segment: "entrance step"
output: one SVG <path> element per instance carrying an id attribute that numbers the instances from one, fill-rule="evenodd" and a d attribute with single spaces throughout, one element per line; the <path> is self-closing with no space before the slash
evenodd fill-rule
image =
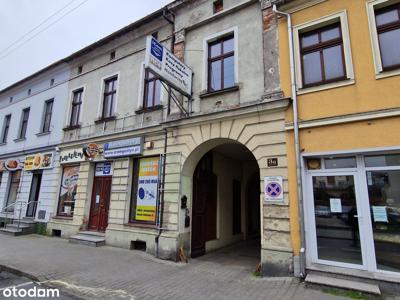
<path id="1" fill-rule="evenodd" d="M 12 223 L 6 224 L 6 226 L 5 227 L 0 229 L 0 233 L 16 236 L 31 234 L 35 232 L 35 226 L 36 222 L 31 219 L 25 219 L 25 218 L 20 220 L 16 219 L 12 219 Z"/>
<path id="2" fill-rule="evenodd" d="M 81 232 L 76 235 L 74 235 L 69 238 L 69 242 L 72 243 L 85 245 L 95 247 L 99 247 L 105 245 L 105 237 L 104 233 L 92 232 Z"/>
<path id="3" fill-rule="evenodd" d="M 307 283 L 327 286 L 351 290 L 377 295 L 381 295 L 381 292 L 379 286 L 375 284 L 361 282 L 353 280 L 338 278 L 331 276 L 333 275 L 328 275 L 308 274 L 305 280 Z"/>

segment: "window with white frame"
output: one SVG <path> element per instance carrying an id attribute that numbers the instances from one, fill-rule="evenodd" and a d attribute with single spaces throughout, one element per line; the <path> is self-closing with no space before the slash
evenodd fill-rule
<path id="1" fill-rule="evenodd" d="M 297 85 L 299 89 L 305 89 L 309 88 L 318 89 L 324 89 L 351 83 L 354 79 L 354 74 L 352 62 L 349 34 L 346 11 L 342 11 L 337 13 L 293 27 L 294 29 L 296 74 Z"/>
<path id="2" fill-rule="evenodd" d="M 83 88 L 80 88 L 80 89 L 73 91 L 73 97 L 71 107 L 71 114 L 69 122 L 69 125 L 70 127 L 79 126 L 80 114 L 80 112 L 82 104 L 83 92 Z"/>
<path id="3" fill-rule="evenodd" d="M 101 118 L 104 119 L 114 117 L 114 113 L 116 101 L 117 89 L 118 76 L 114 76 L 110 78 L 105 80 L 104 83 L 103 99 L 102 106 L 102 113 Z"/>
<path id="4" fill-rule="evenodd" d="M 51 121 L 52 113 L 53 109 L 54 99 L 50 99 L 45 102 L 44 113 L 43 121 L 42 125 L 41 132 L 44 133 L 50 132 L 51 125 Z"/>
<path id="5" fill-rule="evenodd" d="M 367 5 L 369 21 L 373 52 L 374 56 L 375 68 L 376 74 L 385 73 L 396 71 L 400 74 L 400 49 L 399 45 L 400 37 L 400 0 L 375 0 L 373 1 L 368 1 Z"/>

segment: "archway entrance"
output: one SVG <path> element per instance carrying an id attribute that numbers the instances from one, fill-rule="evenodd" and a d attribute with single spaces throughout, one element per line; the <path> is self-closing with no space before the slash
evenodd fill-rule
<path id="1" fill-rule="evenodd" d="M 240 261 L 240 257 L 254 258 L 252 262 L 259 262 L 260 250 L 260 176 L 258 163 L 251 152 L 242 144 L 231 141 L 225 141 L 213 147 L 206 147 L 206 151 L 200 158 L 194 168 L 192 180 L 192 214 L 191 237 L 191 257 L 197 257 L 223 248 L 224 255 L 233 256 Z"/>

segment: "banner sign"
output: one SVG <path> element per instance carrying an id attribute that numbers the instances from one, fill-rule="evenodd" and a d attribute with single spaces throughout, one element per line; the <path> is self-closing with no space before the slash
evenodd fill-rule
<path id="1" fill-rule="evenodd" d="M 284 200 L 283 185 L 283 177 L 281 176 L 269 176 L 264 178 L 264 187 L 265 201 L 278 201 L 283 202 Z"/>
<path id="2" fill-rule="evenodd" d="M 79 166 L 73 166 L 69 167 L 64 167 L 63 172 L 61 185 L 60 192 L 60 205 L 59 212 L 63 214 L 69 215 L 72 213 L 75 200 L 75 196 L 77 191 L 77 187 L 79 176 Z"/>
<path id="3" fill-rule="evenodd" d="M 97 163 L 95 169 L 95 176 L 98 177 L 111 176 L 113 175 L 113 171 L 112 164 L 111 162 L 106 162 L 102 163 Z"/>
<path id="4" fill-rule="evenodd" d="M 33 155 L 29 155 L 25 157 L 24 168 L 26 171 L 30 171 L 42 169 L 48 169 L 53 167 L 52 162 L 53 164 L 53 155 L 52 151 L 47 153 L 38 153 Z"/>
<path id="5" fill-rule="evenodd" d="M 21 169 L 21 163 L 19 159 L 7 159 L 4 164 L 5 168 L 9 171 L 15 171 Z"/>
<path id="6" fill-rule="evenodd" d="M 192 90 L 192 70 L 184 64 L 155 38 L 149 35 L 146 42 L 145 67 L 149 69 L 174 88 L 186 96 L 190 98 Z"/>
<path id="7" fill-rule="evenodd" d="M 154 157 L 150 158 L 141 158 L 139 161 L 139 167 L 138 186 L 136 208 L 136 215 L 135 219 L 141 221 L 147 221 L 154 222 L 156 221 L 157 201 L 158 194 L 159 172 L 159 157 Z"/>
<path id="8" fill-rule="evenodd" d="M 141 137 L 135 137 L 135 138 L 105 143 L 104 146 L 104 150 L 103 154 L 105 158 L 125 157 L 126 156 L 138 155 L 142 154 L 143 146 L 143 138 Z"/>
<path id="9" fill-rule="evenodd" d="M 60 162 L 61 164 L 70 163 L 75 163 L 85 161 L 85 157 L 82 148 L 76 148 L 78 149 L 67 150 L 61 151 L 60 156 Z"/>

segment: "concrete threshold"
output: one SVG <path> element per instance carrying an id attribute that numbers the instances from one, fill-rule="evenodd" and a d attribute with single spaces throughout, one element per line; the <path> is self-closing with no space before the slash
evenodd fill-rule
<path id="1" fill-rule="evenodd" d="M 377 295 L 381 295 L 381 292 L 379 286 L 374 284 L 365 283 L 344 279 L 336 278 L 328 276 L 317 275 L 313 274 L 308 274 L 305 280 L 307 283 L 323 285 L 333 287 L 357 291 Z"/>

